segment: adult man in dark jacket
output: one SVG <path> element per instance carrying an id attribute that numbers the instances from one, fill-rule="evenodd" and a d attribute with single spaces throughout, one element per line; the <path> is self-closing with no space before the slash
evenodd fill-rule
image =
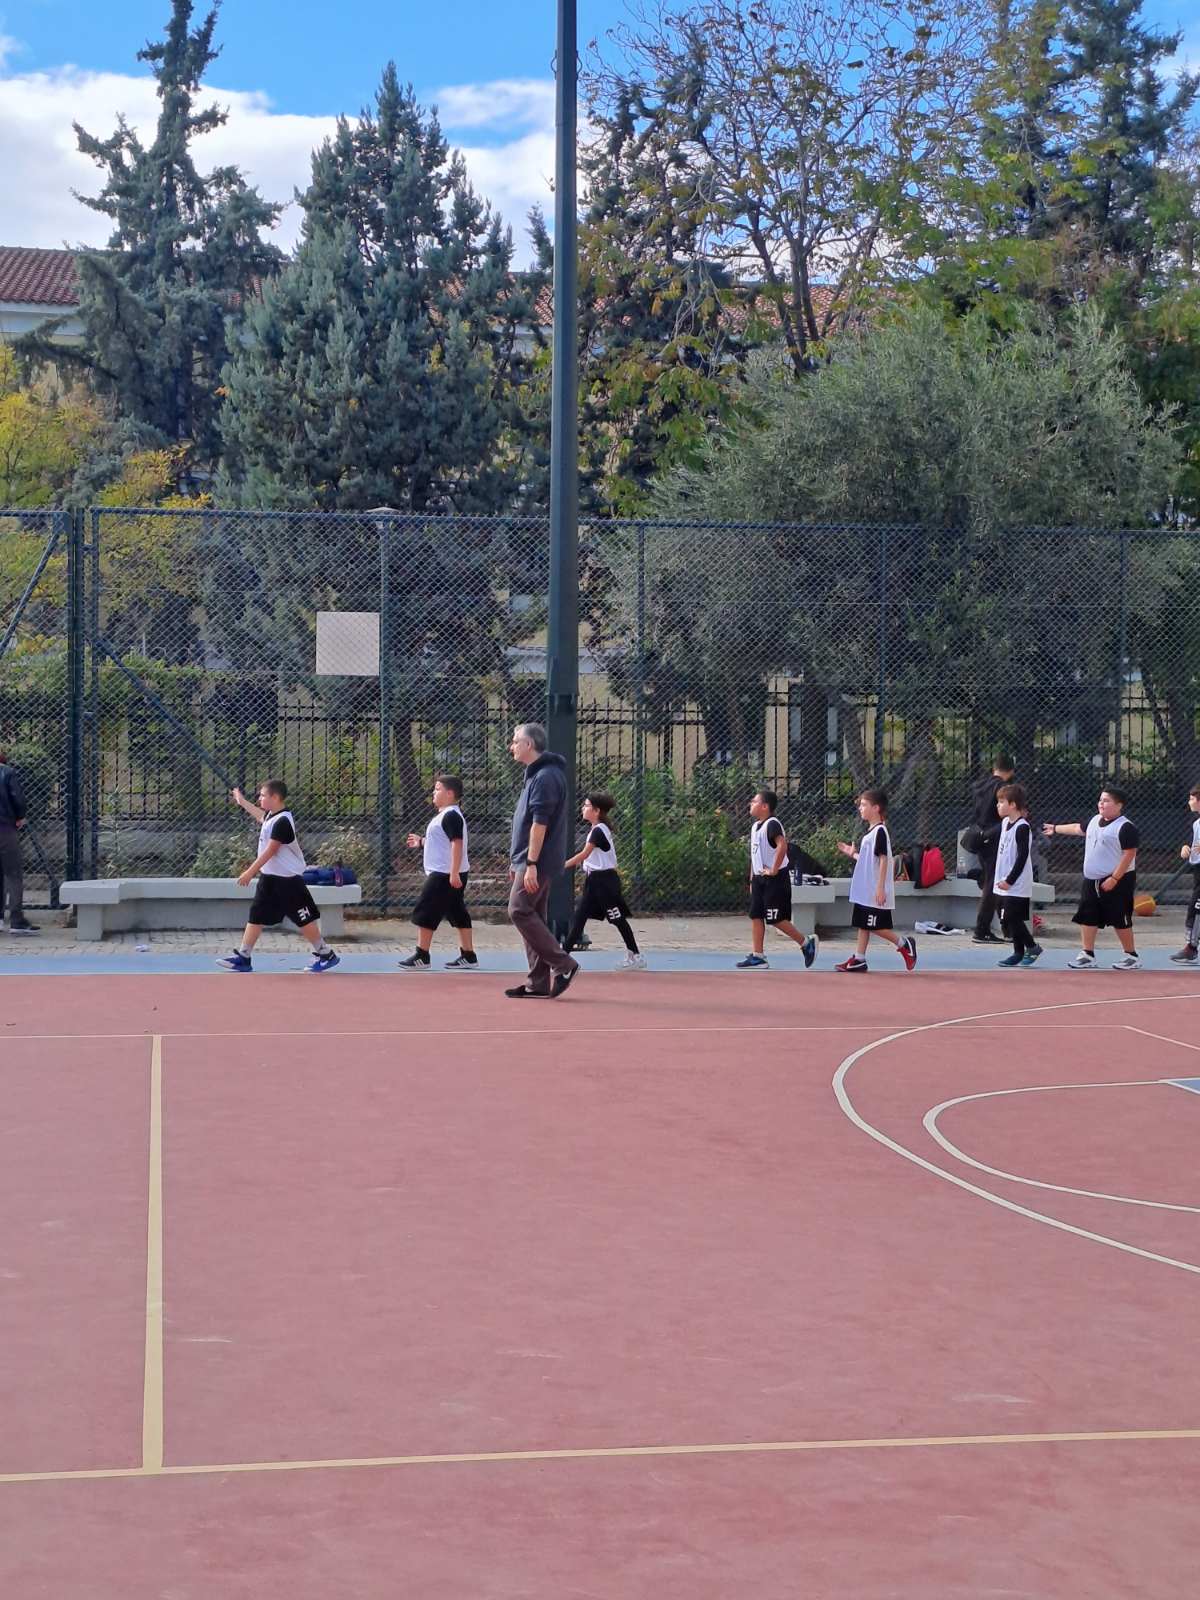
<path id="1" fill-rule="evenodd" d="M 510 918 L 525 942 L 529 966 L 528 983 L 504 991 L 511 998 L 560 997 L 578 971 L 578 964 L 562 949 L 548 927 L 546 916 L 552 881 L 562 871 L 566 860 L 568 831 L 566 770 L 563 757 L 546 749 L 546 729 L 539 723 L 522 723 L 515 728 L 509 747 L 514 759 L 526 768 L 524 783 L 513 816 L 510 855 Z"/>
<path id="2" fill-rule="evenodd" d="M 996 796 L 1001 786 L 1015 781 L 1014 765 L 1011 756 L 1002 754 L 995 757 L 990 775 L 981 778 L 972 785 L 973 824 L 979 831 L 981 838 L 978 850 L 982 875 L 980 884 L 981 892 L 973 944 L 997 944 L 1005 942 L 991 930 L 997 909 L 994 891 L 996 861 L 1002 824 L 996 809 Z"/>
<path id="3" fill-rule="evenodd" d="M 9 932 L 15 935 L 35 934 L 38 930 L 24 918 L 23 911 L 23 870 L 21 830 L 26 826 L 27 809 L 25 797 L 17 770 L 8 764 L 5 751 L 0 748 L 0 924 L 2 924 L 6 897 L 7 901 Z"/>

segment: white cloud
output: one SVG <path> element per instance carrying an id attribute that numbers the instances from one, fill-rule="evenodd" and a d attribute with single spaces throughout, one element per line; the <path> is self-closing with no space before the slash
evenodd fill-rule
<path id="1" fill-rule="evenodd" d="M 71 191 L 96 195 L 103 183 L 98 169 L 76 149 L 75 120 L 97 137 L 108 137 L 121 114 L 145 138 L 150 139 L 159 112 L 153 78 L 94 72 L 72 66 L 24 74 L 4 70 L 16 43 L 0 36 L 0 244 L 57 248 L 68 245 L 104 243 L 109 231 L 108 219 L 78 203 Z M 455 144 L 455 130 L 496 130 L 497 142 L 461 146 L 472 183 L 513 225 L 521 260 L 524 216 L 536 200 L 548 205 L 553 167 L 553 87 L 534 80 L 507 80 L 496 83 L 451 86 L 436 93 L 445 134 Z M 311 151 L 335 128 L 335 118 L 279 113 L 265 94 L 211 89 L 202 98 L 228 110 L 227 124 L 198 141 L 194 151 L 201 171 L 225 164 L 236 165 L 267 199 L 288 204 L 275 238 L 288 249 L 298 237 L 301 218 L 292 193 L 308 183 Z"/>
<path id="2" fill-rule="evenodd" d="M 428 97 L 438 108 L 443 127 L 462 129 L 481 127 L 533 127 L 552 130 L 554 122 L 554 86 L 551 80 L 518 79 L 442 87 Z"/>

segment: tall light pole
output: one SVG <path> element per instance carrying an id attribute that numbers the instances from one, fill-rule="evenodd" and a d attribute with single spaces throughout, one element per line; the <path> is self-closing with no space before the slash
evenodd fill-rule
<path id="1" fill-rule="evenodd" d="M 576 155 L 577 137 L 577 33 L 576 0 L 557 0 L 555 208 L 552 369 L 549 597 L 547 644 L 547 728 L 550 747 L 566 758 L 568 816 L 573 826 L 575 814 L 578 679 L 579 665 L 578 630 L 578 311 Z M 551 890 L 549 923 L 561 934 L 570 923 L 571 879 L 562 873 Z"/>

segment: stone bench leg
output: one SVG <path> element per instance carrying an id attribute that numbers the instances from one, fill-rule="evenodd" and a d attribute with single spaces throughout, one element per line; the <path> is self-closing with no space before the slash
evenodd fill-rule
<path id="1" fill-rule="evenodd" d="M 345 930 L 345 914 L 344 907 L 340 905 L 318 906 L 322 931 L 326 938 L 331 938 L 344 936 Z M 285 923 L 282 925 L 285 929 L 291 925 Z"/>
<path id="2" fill-rule="evenodd" d="M 104 907 L 99 904 L 76 905 L 76 941 L 102 941 L 104 934 Z"/>

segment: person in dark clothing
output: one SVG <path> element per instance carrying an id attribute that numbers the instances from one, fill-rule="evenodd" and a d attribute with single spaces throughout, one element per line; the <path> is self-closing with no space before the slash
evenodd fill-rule
<path id="1" fill-rule="evenodd" d="M 526 768 L 524 783 L 514 812 L 511 837 L 509 917 L 525 942 L 529 966 L 528 982 L 505 991 L 510 998 L 560 997 L 580 970 L 577 962 L 559 945 L 547 923 L 546 914 L 553 879 L 565 868 L 568 830 L 565 758 L 546 749 L 547 733 L 541 724 L 527 722 L 516 727 L 509 747 L 514 759 Z"/>
<path id="2" fill-rule="evenodd" d="M 27 826 L 27 804 L 18 772 L 7 761 L 6 752 L 0 748 L 0 926 L 3 922 L 6 902 L 9 933 L 15 935 L 33 935 L 39 931 L 23 916 L 23 844 L 20 833 Z"/>
<path id="3" fill-rule="evenodd" d="M 1014 781 L 1014 765 L 1010 756 L 1002 754 L 994 758 L 991 774 L 978 780 L 972 786 L 972 822 L 981 837 L 976 853 L 979 857 L 981 869 L 981 892 L 973 943 L 991 945 L 1006 942 L 993 932 L 993 922 L 998 910 L 994 889 L 996 863 L 1001 831 L 1001 820 L 997 812 L 996 801 L 1001 787 Z"/>

